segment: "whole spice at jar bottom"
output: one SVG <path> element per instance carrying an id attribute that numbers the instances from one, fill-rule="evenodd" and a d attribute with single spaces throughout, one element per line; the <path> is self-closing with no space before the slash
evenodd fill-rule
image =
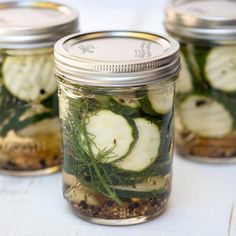
<path id="1" fill-rule="evenodd" d="M 46 154 L 45 155 L 45 156 L 35 158 L 31 156 L 32 159 L 26 158 L 17 157 L 12 160 L 8 161 L 1 166 L 1 169 L 6 170 L 20 171 L 39 170 L 49 168 L 55 166 L 60 165 L 60 161 L 58 159 L 58 155 L 52 156 L 51 157 Z"/>
<path id="2" fill-rule="evenodd" d="M 73 210 L 76 214 L 93 218 L 110 219 L 126 219 L 138 217 L 146 217 L 154 215 L 161 212 L 165 210 L 169 194 L 168 192 L 157 197 L 150 199 L 141 199 L 141 198 L 137 201 L 135 198 L 134 201 L 131 199 L 124 201 L 124 204 L 120 206 L 113 201 L 107 200 L 103 205 L 99 206 L 93 206 L 89 205 L 84 201 L 80 202 L 79 204 L 75 203 L 70 203 Z"/>

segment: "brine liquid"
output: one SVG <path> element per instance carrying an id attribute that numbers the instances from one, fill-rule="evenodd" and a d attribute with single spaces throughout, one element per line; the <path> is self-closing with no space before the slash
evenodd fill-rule
<path id="1" fill-rule="evenodd" d="M 62 166 L 64 183 L 64 196 L 69 203 L 74 213 L 80 217 L 90 222 L 108 225 L 125 225 L 141 223 L 156 217 L 166 209 L 171 187 L 172 160 L 173 148 L 173 130 L 172 123 L 173 111 L 172 107 L 173 95 L 163 98 L 163 87 L 158 94 L 161 98 L 162 105 L 160 109 L 162 113 L 158 113 L 154 111 L 146 93 L 136 93 L 128 91 L 127 94 L 98 95 L 90 94 L 86 95 L 72 91 L 62 85 L 59 89 L 60 116 L 62 123 L 63 162 Z M 130 143 L 127 150 L 123 147 L 118 149 L 120 142 L 124 141 Z M 104 145 L 100 145 L 100 140 L 106 140 Z M 111 133 L 114 127 L 115 134 Z M 118 155 L 120 159 L 114 159 Z M 170 92 L 174 92 L 173 87 Z M 97 125 L 92 125 L 93 121 Z"/>

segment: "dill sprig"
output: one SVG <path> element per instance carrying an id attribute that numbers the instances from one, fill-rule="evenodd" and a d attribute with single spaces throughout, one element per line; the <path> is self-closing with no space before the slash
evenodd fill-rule
<path id="1" fill-rule="evenodd" d="M 122 204 L 121 199 L 117 195 L 115 190 L 113 186 L 111 178 L 108 172 L 101 164 L 102 161 L 110 158 L 113 153 L 114 148 L 101 150 L 95 155 L 92 150 L 92 146 L 94 145 L 94 136 L 86 131 L 86 126 L 89 120 L 89 116 L 94 114 L 101 106 L 95 101 L 89 101 L 85 98 L 80 98 L 75 100 L 71 99 L 69 103 L 70 109 L 67 113 L 65 122 L 63 120 L 63 126 L 66 144 L 68 147 L 71 154 L 76 161 L 76 165 L 73 166 L 76 175 L 84 185 L 90 187 L 95 191 L 102 194 L 107 197 L 113 200 L 118 204 Z"/>

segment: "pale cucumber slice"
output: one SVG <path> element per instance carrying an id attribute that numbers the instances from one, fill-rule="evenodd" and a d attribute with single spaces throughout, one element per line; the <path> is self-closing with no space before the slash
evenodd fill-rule
<path id="1" fill-rule="evenodd" d="M 66 185 L 70 186 L 65 193 L 65 198 L 66 198 L 70 201 L 78 204 L 82 201 L 85 201 L 87 204 L 92 205 L 99 205 L 99 203 L 95 196 L 92 194 L 89 188 L 82 185 L 78 179 L 74 176 L 67 173 L 63 171 L 62 173 L 64 182 Z"/>
<path id="2" fill-rule="evenodd" d="M 106 151 L 111 150 L 111 153 L 104 159 L 100 162 L 107 163 L 112 162 L 121 158 L 127 155 L 131 148 L 133 147 L 135 140 L 134 128 L 135 124 L 133 122 L 133 127 L 127 119 L 122 116 L 115 113 L 109 110 L 102 110 L 90 117 L 88 123 L 86 127 L 87 131 L 91 136 L 93 140 L 92 151 L 95 157 L 100 153 L 106 150 Z"/>
<path id="3" fill-rule="evenodd" d="M 180 55 L 182 68 L 180 72 L 179 77 L 176 84 L 176 91 L 179 93 L 186 93 L 190 92 L 193 88 L 192 83 L 192 79 L 191 74 L 188 68 L 188 66 L 183 54 L 181 52 Z"/>
<path id="4" fill-rule="evenodd" d="M 33 137 L 43 135 L 55 134 L 59 135 L 60 131 L 60 123 L 58 118 L 48 118 L 50 119 L 45 119 L 34 124 L 29 125 L 25 128 L 17 132 L 17 134 L 23 137 Z"/>
<path id="5" fill-rule="evenodd" d="M 148 94 L 148 99 L 150 103 L 152 108 L 156 113 L 161 114 L 163 115 L 167 113 L 171 110 L 173 105 L 174 91 L 174 86 L 171 86 L 173 85 L 167 87 L 160 85 L 155 90 L 153 89 L 149 89 Z"/>
<path id="6" fill-rule="evenodd" d="M 217 47 L 213 49 L 212 49 L 207 58 L 206 65 L 205 69 L 206 77 L 211 86 L 219 90 L 226 92 L 235 92 L 236 90 L 236 47 L 232 46 L 223 46 L 225 47 L 220 46 L 222 47 Z"/>
<path id="7" fill-rule="evenodd" d="M 161 177 L 157 176 L 159 177 L 150 177 L 149 179 L 137 184 L 133 186 L 128 186 L 118 185 L 113 187 L 116 189 L 125 190 L 129 191 L 140 192 L 146 192 L 155 191 L 164 188 L 166 186 L 167 180 L 165 177 Z"/>
<path id="8" fill-rule="evenodd" d="M 13 95 L 19 99 L 30 102 L 33 101 L 41 101 L 54 93 L 57 89 L 57 85 L 56 81 L 54 77 L 53 66 L 53 55 L 34 55 L 20 56 L 8 56 L 4 61 L 2 70 L 3 72 L 3 82 L 6 87 Z"/>
<path id="9" fill-rule="evenodd" d="M 34 103 L 36 104 L 32 103 L 34 104 L 30 104 L 29 108 L 27 109 L 26 110 L 19 118 L 19 120 L 20 122 L 26 120 L 26 119 L 31 118 L 37 115 L 49 112 L 51 111 L 51 109 L 46 107 L 43 105 L 39 103 Z"/>
<path id="10" fill-rule="evenodd" d="M 152 123 L 149 121 L 143 118 L 138 118 L 134 119 L 136 125 L 138 129 L 139 137 L 135 145 L 130 153 L 123 159 L 114 163 L 115 166 L 119 168 L 127 171 L 131 171 L 140 172 L 142 171 L 151 165 L 156 159 L 158 155 L 159 151 L 160 141 L 161 143 L 160 131 L 157 125 Z"/>
<path id="11" fill-rule="evenodd" d="M 161 177 L 153 177 L 141 183 L 137 184 L 134 186 L 114 186 L 115 189 L 118 196 L 121 197 L 127 198 L 131 198 L 138 201 L 141 198 L 151 198 L 159 196 L 159 194 L 165 193 L 167 192 L 169 187 L 170 187 L 170 178 L 172 178 L 168 175 L 169 176 Z"/>
<path id="12" fill-rule="evenodd" d="M 182 123 L 185 128 L 189 131 L 199 136 L 209 138 L 220 138 L 225 136 L 229 134 L 233 129 L 233 119 L 230 114 L 222 104 L 215 100 L 209 97 L 200 95 L 193 95 L 188 97 L 179 105 L 178 109 L 178 113 L 180 117 Z"/>

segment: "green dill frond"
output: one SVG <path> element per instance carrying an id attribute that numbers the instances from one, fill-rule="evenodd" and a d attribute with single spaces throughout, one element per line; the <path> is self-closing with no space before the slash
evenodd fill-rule
<path id="1" fill-rule="evenodd" d="M 70 107 L 71 111 L 67 113 L 66 119 L 63 123 L 64 135 L 71 154 L 76 161 L 77 164 L 73 165 L 74 170 L 73 171 L 82 183 L 97 192 L 102 194 L 107 197 L 113 200 L 119 204 L 122 204 L 122 202 L 117 195 L 112 185 L 112 182 L 109 173 L 103 167 L 100 163 L 101 163 L 111 158 L 115 157 L 113 151 L 115 147 L 108 149 L 99 150 L 98 154 L 95 156 L 91 148 L 95 146 L 94 139 L 95 137 L 87 132 L 86 127 L 89 120 L 89 116 L 95 112 L 99 108 L 97 103 L 88 102 L 88 100 L 83 98 L 78 99 L 70 101 Z"/>

